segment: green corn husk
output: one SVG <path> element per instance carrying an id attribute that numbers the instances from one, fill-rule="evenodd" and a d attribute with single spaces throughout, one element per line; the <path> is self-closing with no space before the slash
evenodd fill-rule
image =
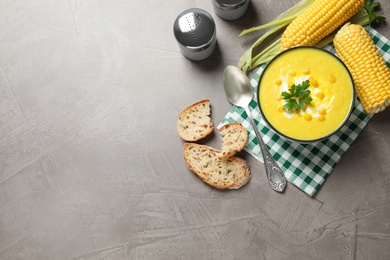
<path id="1" fill-rule="evenodd" d="M 266 24 L 248 29 L 242 31 L 239 36 L 240 37 L 249 33 L 272 27 L 268 31 L 261 36 L 252 46 L 252 47 L 247 50 L 244 55 L 240 58 L 238 66 L 241 69 L 245 72 L 254 68 L 252 65 L 252 53 L 254 48 L 258 46 L 268 37 L 274 33 L 277 32 L 286 27 L 315 0 L 303 0 L 298 3 L 289 9 L 278 16 L 270 22 Z"/>

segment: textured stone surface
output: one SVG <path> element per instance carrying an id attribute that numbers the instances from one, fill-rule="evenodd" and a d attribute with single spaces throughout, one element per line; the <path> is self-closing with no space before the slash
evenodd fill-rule
<path id="1" fill-rule="evenodd" d="M 345 155 L 325 184 L 313 199 L 290 184 L 282 195 L 274 192 L 267 186 L 263 166 L 245 152 L 239 154 L 251 163 L 253 178 L 247 186 L 237 191 L 219 191 L 206 185 L 187 169 L 183 159 L 182 141 L 176 133 L 176 119 L 182 109 L 192 103 L 207 98 L 212 102 L 212 120 L 217 125 L 230 108 L 222 87 L 222 73 L 226 65 L 235 65 L 242 54 L 261 33 L 255 33 L 237 40 L 237 36 L 242 29 L 266 22 L 299 1 L 253 1 L 244 17 L 235 21 L 223 21 L 214 14 L 211 1 L 133 1 L 123 0 L 101 1 L 65 0 L 15 1 L 3 0 L 0 4 L 0 168 L 0 259 L 266 259 L 390 259 L 390 109 L 375 116 Z M 200 62 L 192 62 L 182 56 L 173 35 L 173 23 L 179 12 L 192 7 L 204 8 L 214 17 L 217 28 L 218 47 L 210 58 Z M 221 142 L 216 132 L 201 143 L 218 147 Z M 389 20 L 390 2 L 379 0 Z M 390 39 L 389 26 L 376 29 Z"/>

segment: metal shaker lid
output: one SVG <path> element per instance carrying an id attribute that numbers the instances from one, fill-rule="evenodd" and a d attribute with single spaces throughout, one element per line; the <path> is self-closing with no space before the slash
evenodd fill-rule
<path id="1" fill-rule="evenodd" d="M 191 8 L 181 13 L 176 19 L 174 25 L 174 34 L 179 44 L 186 47 L 191 49 L 202 48 L 206 45 L 211 43 L 211 42 L 215 36 L 216 30 L 214 21 L 210 14 L 204 10 L 196 8 Z"/>

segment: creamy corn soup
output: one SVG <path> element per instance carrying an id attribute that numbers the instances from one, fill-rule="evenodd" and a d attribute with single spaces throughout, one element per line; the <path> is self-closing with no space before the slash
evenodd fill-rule
<path id="1" fill-rule="evenodd" d="M 259 84 L 259 98 L 260 108 L 265 118 L 271 126 L 284 135 L 291 138 L 306 141 L 315 140 L 326 136 L 332 133 L 340 127 L 349 115 L 351 107 L 354 97 L 354 93 L 352 80 L 348 72 L 341 62 L 331 54 L 325 51 L 315 48 L 305 48 L 295 48 L 285 52 L 280 55 L 271 62 L 264 71 Z M 310 84 L 309 88 L 312 101 L 302 109 L 288 111 L 282 107 L 287 103 L 282 96 L 282 92 L 288 92 L 292 85 L 297 85 L 309 79 Z"/>

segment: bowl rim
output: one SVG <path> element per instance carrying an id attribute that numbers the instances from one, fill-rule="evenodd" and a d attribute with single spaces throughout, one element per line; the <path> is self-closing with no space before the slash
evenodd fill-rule
<path id="1" fill-rule="evenodd" d="M 322 141 L 327 139 L 339 131 L 346 123 L 349 119 L 351 115 L 355 105 L 356 99 L 356 95 L 355 84 L 353 80 L 352 76 L 349 70 L 343 61 L 337 56 L 329 51 L 325 50 L 325 49 L 314 46 L 296 46 L 281 52 L 271 59 L 262 72 L 257 83 L 257 95 L 256 97 L 258 101 L 257 105 L 262 116 L 267 125 L 277 134 L 288 140 L 305 144 L 309 144 Z M 260 84 L 264 75 L 266 71 L 273 62 L 281 56 L 288 52 L 293 51 L 299 49 L 303 49 L 305 48 L 310 49 L 314 49 L 325 53 L 336 59 L 345 69 L 351 81 L 352 94 L 352 98 L 349 110 L 344 119 L 340 124 L 340 125 L 327 135 L 314 139 L 300 139 L 289 136 L 276 129 L 269 121 L 265 115 L 262 109 L 259 96 L 260 94 Z"/>

